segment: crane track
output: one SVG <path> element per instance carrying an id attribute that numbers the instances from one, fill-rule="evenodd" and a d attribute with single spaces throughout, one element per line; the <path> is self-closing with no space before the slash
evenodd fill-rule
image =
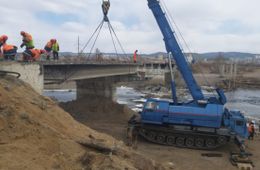
<path id="1" fill-rule="evenodd" d="M 142 127 L 138 127 L 139 129 L 139 134 L 147 140 L 151 142 L 163 145 L 179 147 L 184 148 L 196 149 L 205 150 L 212 150 L 224 145 L 229 141 L 228 137 L 215 134 L 210 134 L 200 133 L 196 132 L 196 133 L 191 132 L 171 131 L 163 131 L 155 130 L 152 128 Z"/>

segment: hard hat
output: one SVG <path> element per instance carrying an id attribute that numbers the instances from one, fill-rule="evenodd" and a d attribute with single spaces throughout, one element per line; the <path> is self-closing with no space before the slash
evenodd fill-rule
<path id="1" fill-rule="evenodd" d="M 20 32 L 21 35 L 25 35 L 25 32 L 23 31 Z"/>
<path id="2" fill-rule="evenodd" d="M 7 35 L 3 35 L 2 37 L 5 42 L 8 38 L 8 36 Z"/>

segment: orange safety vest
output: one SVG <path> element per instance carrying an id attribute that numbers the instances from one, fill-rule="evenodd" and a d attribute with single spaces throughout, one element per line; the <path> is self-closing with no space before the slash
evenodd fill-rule
<path id="1" fill-rule="evenodd" d="M 249 125 L 248 127 L 248 131 L 249 133 L 253 133 L 254 129 L 254 125 Z"/>
<path id="2" fill-rule="evenodd" d="M 6 52 L 14 49 L 15 48 L 14 45 L 12 45 L 4 44 L 3 47 L 3 51 Z"/>
<path id="3" fill-rule="evenodd" d="M 30 51 L 32 52 L 32 56 L 33 60 L 37 60 L 41 58 L 40 57 L 41 53 L 39 49 L 31 49 Z"/>
<path id="4" fill-rule="evenodd" d="M 138 61 L 137 60 L 137 51 L 135 51 L 133 57 L 134 62 Z"/>

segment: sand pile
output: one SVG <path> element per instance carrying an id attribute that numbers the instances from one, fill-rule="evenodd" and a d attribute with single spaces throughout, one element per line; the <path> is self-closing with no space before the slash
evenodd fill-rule
<path id="1" fill-rule="evenodd" d="M 0 169 L 34 169 L 71 169 L 75 170 L 80 169 L 153 169 L 165 169 L 152 161 L 141 156 L 137 153 L 125 147 L 123 143 L 107 135 L 99 133 L 77 122 L 67 113 L 59 107 L 50 99 L 39 95 L 28 85 L 12 77 L 0 77 Z"/>

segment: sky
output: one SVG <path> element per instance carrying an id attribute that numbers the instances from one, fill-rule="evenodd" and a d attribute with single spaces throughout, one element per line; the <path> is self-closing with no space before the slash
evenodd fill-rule
<path id="1" fill-rule="evenodd" d="M 241 52 L 260 53 L 260 0 L 175 0 L 163 0 L 169 12 L 168 15 L 173 18 L 188 45 L 189 49 L 193 52 L 203 53 L 204 52 L 228 52 L 232 51 Z M 12 0 L 8 1 L 4 0 L 0 0 L 0 9 L 2 16 L 0 19 L 0 34 L 6 34 L 9 38 L 8 43 L 20 46 L 21 42 L 21 37 L 19 33 L 23 30 L 32 34 L 36 48 L 43 48 L 49 39 L 56 38 L 60 45 L 61 51 L 66 52 L 77 52 L 78 46 L 77 47 L 78 36 L 80 39 L 80 48 L 81 50 L 94 31 L 102 20 L 103 16 L 101 8 L 102 0 Z M 147 0 L 110 0 L 111 4 L 110 10 L 108 15 L 112 25 L 124 49 L 127 53 L 131 53 L 138 49 L 140 53 L 152 53 L 165 50 L 163 38 L 154 18 L 147 4 Z M 98 48 L 102 52 L 115 52 L 107 25 L 105 24 L 94 48 Z M 85 52 L 89 52 L 91 48 L 92 42 L 87 47 Z M 182 42 L 180 42 L 185 52 L 189 52 Z M 117 43 L 118 52 L 122 52 L 119 47 Z"/>

